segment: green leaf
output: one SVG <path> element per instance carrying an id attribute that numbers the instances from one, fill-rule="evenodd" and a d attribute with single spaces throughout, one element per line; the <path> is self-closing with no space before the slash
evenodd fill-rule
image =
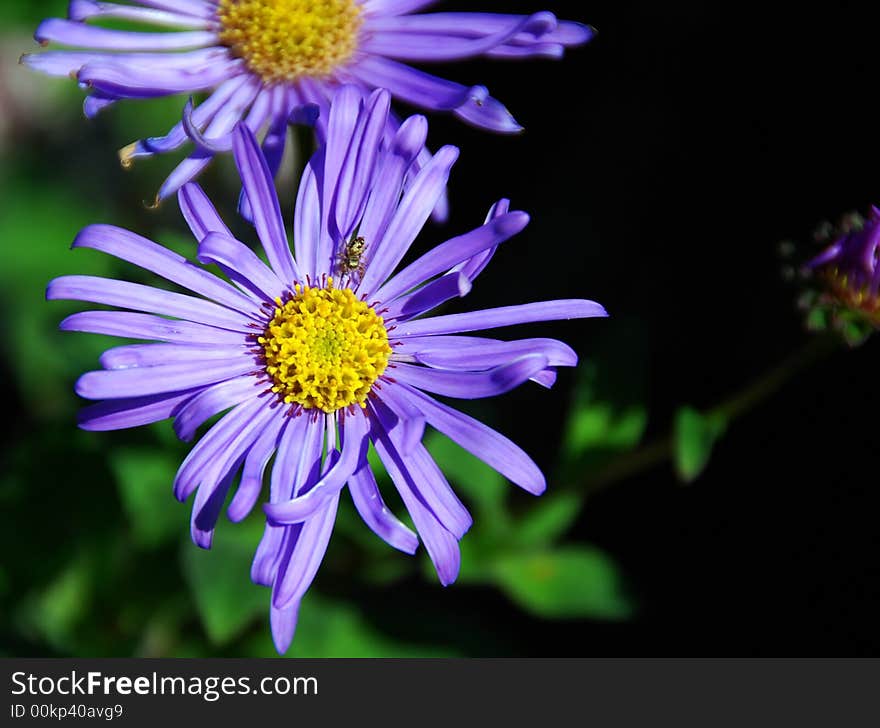
<path id="1" fill-rule="evenodd" d="M 648 356 L 646 340 L 641 326 L 636 321 L 618 321 L 618 325 L 604 334 L 591 349 L 591 358 L 579 366 L 579 377 L 574 390 L 573 400 L 563 434 L 562 453 L 565 477 L 583 477 L 583 473 L 600 469 L 615 455 L 632 448 L 643 437 L 648 415 L 644 406 Z"/>
<path id="2" fill-rule="evenodd" d="M 157 546 L 172 539 L 185 530 L 189 517 L 188 508 L 175 500 L 172 495 L 172 485 L 179 462 L 174 455 L 158 448 L 147 449 L 133 448 L 115 448 L 110 451 L 110 466 L 116 476 L 120 497 L 129 519 L 131 532 L 137 545 L 149 548 Z"/>
<path id="3" fill-rule="evenodd" d="M 519 520 L 514 531 L 514 542 L 521 547 L 532 547 L 547 546 L 560 537 L 570 528 L 579 513 L 582 500 L 581 495 L 571 492 L 562 492 L 552 495 L 546 495 L 530 507 L 526 514 Z"/>
<path id="4" fill-rule="evenodd" d="M 680 478 L 685 482 L 692 482 L 702 473 L 709 461 L 713 447 L 726 429 L 726 420 L 719 415 L 708 416 L 688 407 L 683 407 L 677 412 L 675 420 L 675 448 L 674 453 L 676 469 Z"/>
<path id="5" fill-rule="evenodd" d="M 57 649 L 63 650 L 70 647 L 76 636 L 76 627 L 89 616 L 94 586 L 93 581 L 94 563 L 87 553 L 82 552 L 77 554 L 49 584 L 41 590 L 30 595 L 21 602 L 17 620 L 25 633 L 36 633 Z"/>
<path id="6" fill-rule="evenodd" d="M 269 612 L 270 591 L 251 582 L 249 577 L 252 560 L 262 532 L 261 518 L 250 518 L 245 523 L 233 525 L 219 523 L 211 550 L 204 551 L 188 541 L 182 545 L 183 573 L 195 601 L 197 610 L 210 641 L 215 645 L 222 645 L 231 641 L 259 616 Z"/>
<path id="7" fill-rule="evenodd" d="M 494 566 L 494 574 L 497 584 L 511 599 L 528 612 L 544 618 L 587 618 L 599 620 L 624 620 L 632 614 L 633 609 L 629 600 L 622 591 L 621 578 L 613 561 L 602 551 L 594 547 L 571 546 L 549 551 L 511 555 L 498 559 Z"/>

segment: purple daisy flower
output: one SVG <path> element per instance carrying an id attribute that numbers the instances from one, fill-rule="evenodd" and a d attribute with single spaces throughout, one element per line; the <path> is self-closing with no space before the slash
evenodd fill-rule
<path id="1" fill-rule="evenodd" d="M 80 50 L 54 50 L 22 57 L 27 66 L 50 75 L 75 77 L 90 93 L 85 102 L 85 114 L 90 117 L 119 99 L 202 93 L 208 97 L 195 108 L 187 104 L 183 119 L 165 136 L 140 140 L 119 151 L 125 167 L 137 158 L 176 150 L 192 137 L 197 150 L 174 170 L 158 192 L 157 201 L 169 197 L 206 167 L 215 153 L 231 149 L 233 128 L 242 118 L 255 134 L 267 130 L 263 146 L 270 170 L 276 171 L 284 148 L 287 124 L 304 106 L 317 105 L 324 113 L 336 86 L 353 83 L 366 91 L 383 88 L 402 101 L 429 110 L 450 111 L 473 126 L 509 134 L 522 130 L 507 110 L 481 86 L 467 87 L 412 68 L 406 62 L 439 62 L 483 56 L 493 58 L 561 57 L 565 47 L 583 44 L 593 36 L 593 28 L 557 19 L 551 12 L 539 12 L 529 16 L 462 12 L 411 14 L 436 3 L 432 0 L 144 0 L 125 4 L 70 0 L 69 19 L 49 18 L 38 27 L 34 38 L 43 45 L 54 43 Z M 88 21 L 105 19 L 134 21 L 168 28 L 171 32 L 137 32 L 90 25 Z M 418 162 L 426 165 L 430 155 L 423 149 Z"/>
<path id="2" fill-rule="evenodd" d="M 872 205 L 868 218 L 864 219 L 860 216 L 850 217 L 846 224 L 833 241 L 823 252 L 808 263 L 807 268 L 823 280 L 826 294 L 837 306 L 857 314 L 876 327 L 880 324 L 880 209 Z"/>
<path id="3" fill-rule="evenodd" d="M 65 276 L 50 282 L 46 298 L 79 300 L 128 309 L 79 312 L 64 320 L 60 328 L 156 342 L 111 348 L 101 356 L 102 370 L 85 373 L 75 385 L 79 396 L 100 401 L 81 412 L 80 426 L 91 431 L 129 428 L 173 417 L 177 436 L 189 441 L 211 417 L 225 412 L 192 449 L 177 473 L 173 491 L 182 502 L 195 493 L 190 532 L 197 545 L 210 548 L 214 528 L 234 481 L 239 482 L 226 510 L 231 521 L 243 520 L 259 500 L 268 463 L 272 459 L 266 529 L 253 563 L 252 580 L 272 588 L 271 624 L 277 650 L 285 652 L 293 636 L 299 603 L 315 575 L 329 541 L 341 492 L 345 486 L 365 523 L 393 547 L 412 554 L 421 538 L 444 586 L 455 580 L 460 565 L 458 543 L 472 519 L 421 442 L 425 425 L 434 427 L 529 492 L 539 495 L 545 488 L 544 476 L 530 458 L 509 439 L 431 396 L 473 399 L 501 394 L 530 379 L 549 388 L 554 383 L 556 367 L 576 365 L 575 352 L 552 338 L 505 341 L 462 334 L 522 323 L 607 315 L 599 304 L 586 300 L 561 300 L 426 317 L 438 305 L 466 294 L 499 245 L 526 227 L 528 216 L 499 201 L 483 226 L 447 241 L 406 266 L 400 264 L 444 189 L 459 150 L 444 146 L 418 173 L 412 170 L 428 130 L 424 116 L 408 118 L 391 138 L 385 136 L 390 98 L 384 90 L 363 98 L 356 87 L 340 88 L 329 113 L 327 142 L 306 166 L 296 203 L 292 253 L 268 165 L 249 126 L 240 122 L 233 135 L 233 151 L 268 264 L 232 235 L 198 185 L 189 182 L 178 195 L 182 212 L 198 242 L 198 262 L 216 265 L 231 283 L 142 237 L 119 228 L 98 224 L 82 230 L 73 245 L 100 250 L 157 274 L 197 295 L 97 277 Z M 418 536 L 388 511 L 365 455 L 372 441 L 414 523 Z"/>

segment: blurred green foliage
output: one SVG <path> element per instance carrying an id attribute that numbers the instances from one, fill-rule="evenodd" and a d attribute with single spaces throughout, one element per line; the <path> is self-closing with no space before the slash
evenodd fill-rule
<path id="1" fill-rule="evenodd" d="M 727 421 L 723 415 L 716 413 L 704 414 L 690 407 L 682 407 L 677 413 L 675 421 L 675 438 L 674 459 L 678 476 L 685 482 L 692 482 L 702 473 L 709 461 L 713 447 L 717 441 L 724 433 L 727 427 Z"/>
<path id="2" fill-rule="evenodd" d="M 80 92 L 69 81 L 14 76 L 28 94 L 14 100 L 19 120 L 0 141 L 0 238 L 3 242 L 0 294 L 3 309 L 2 364 L 14 413 L 0 471 L 1 547 L 5 555 L 0 571 L 0 654 L 103 656 L 274 656 L 267 620 L 270 592 L 249 582 L 250 563 L 263 528 L 259 510 L 242 524 L 220 523 L 212 551 L 202 552 L 189 542 L 189 509 L 172 498 L 171 480 L 188 447 L 175 441 L 169 423 L 114 434 L 77 431 L 73 383 L 79 374 L 95 367 L 108 338 L 57 332 L 58 321 L 84 306 L 43 301 L 46 282 L 57 275 L 72 273 L 152 279 L 93 251 L 70 251 L 68 245 L 81 226 L 98 221 L 129 227 L 189 254 L 193 248 L 172 204 L 155 214 L 137 204 L 155 190 L 172 163 L 168 158 L 140 163 L 126 176 L 119 170 L 113 149 L 137 137 L 162 132 L 180 115 L 180 99 L 124 104 L 91 123 L 80 118 Z M 470 605 L 469 591 L 493 590 L 508 601 L 517 620 L 626 620 L 636 609 L 619 569 L 607 553 L 572 536 L 592 475 L 640 443 L 646 427 L 646 336 L 631 322 L 625 322 L 600 340 L 580 369 L 564 426 L 556 466 L 544 461 L 549 491 L 538 500 L 517 490 L 502 477 L 438 433 L 428 433 L 427 446 L 473 513 L 476 523 L 463 540 L 461 578 L 452 590 L 441 590 L 423 553 L 415 560 L 391 549 L 371 534 L 344 497 L 327 559 L 302 608 L 292 656 L 434 656 L 479 654 L 498 649 L 499 639 L 481 646 L 484 636 L 455 628 L 454 590 Z M 7 60 L 30 48 L 28 36 L 41 15 L 64 12 L 65 2 L 4 6 L 4 75 L 28 73 Z M 683 423 L 681 468 L 693 476 L 703 467 L 712 439 L 699 421 L 689 414 Z M 228 219 L 234 207 L 238 187 L 224 159 L 203 180 Z M 399 594 L 408 591 L 431 594 L 425 610 L 398 621 L 384 617 Z M 387 478 L 379 474 L 380 486 L 399 515 L 403 511 Z M 489 403 L 480 416 L 504 431 Z M 564 397 L 572 386 L 563 377 L 554 397 Z M 518 652 L 513 638 L 499 638 L 510 653 Z M 39 113 L 27 104 L 39 97 Z"/>

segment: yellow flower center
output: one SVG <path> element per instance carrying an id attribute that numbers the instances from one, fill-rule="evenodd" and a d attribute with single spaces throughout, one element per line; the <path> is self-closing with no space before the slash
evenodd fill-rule
<path id="1" fill-rule="evenodd" d="M 366 303 L 358 299 L 350 289 L 334 289 L 330 280 L 326 288 L 312 288 L 296 284 L 296 295 L 286 302 L 277 299 L 274 316 L 258 341 L 264 352 L 266 371 L 274 383 L 272 389 L 288 404 L 298 404 L 307 409 L 317 409 L 329 413 L 356 403 L 363 407 L 374 383 L 385 371 L 392 351 L 383 319 Z"/>
<path id="2" fill-rule="evenodd" d="M 362 23 L 359 5 L 353 0 L 219 0 L 217 15 L 221 28 L 218 38 L 237 56 L 243 58 L 248 68 L 267 83 L 292 82 L 304 77 L 326 77 L 350 59 L 356 48 L 358 32 Z"/>

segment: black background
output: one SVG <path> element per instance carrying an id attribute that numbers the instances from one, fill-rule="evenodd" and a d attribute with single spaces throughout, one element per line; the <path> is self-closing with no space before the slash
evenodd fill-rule
<path id="1" fill-rule="evenodd" d="M 514 302 L 561 296 L 589 296 L 607 305 L 611 320 L 557 331 L 588 358 L 595 326 L 627 326 L 638 320 L 650 331 L 650 435 L 665 433 L 679 404 L 710 407 L 800 347 L 807 338 L 792 290 L 780 277 L 779 240 L 807 240 L 816 224 L 879 201 L 876 28 L 865 3 L 763 4 L 688 2 L 555 2 L 548 10 L 595 25 L 600 33 L 589 46 L 571 51 L 564 61 L 460 66 L 448 75 L 466 83 L 486 82 L 528 130 L 518 138 L 497 138 L 433 117 L 432 140 L 453 140 L 465 150 L 453 176 L 453 202 L 459 221 L 477 218 L 492 199 L 505 195 L 534 215 L 526 239 L 495 260 L 492 279 L 507 276 L 505 299 Z M 636 619 L 628 624 L 538 623 L 510 613 L 491 592 L 443 592 L 460 614 L 485 612 L 486 600 L 498 600 L 498 633 L 521 633 L 518 649 L 532 655 L 875 655 L 880 644 L 876 456 L 878 343 L 871 340 L 859 350 L 839 352 L 798 376 L 775 397 L 734 424 L 696 485 L 681 487 L 668 464 L 632 478 L 590 500 L 578 523 L 577 536 L 601 544 L 619 559 L 642 606 Z M 557 403 L 518 392 L 510 398 L 510 435 L 545 441 L 533 450 L 548 465 L 559 435 Z M 518 13 L 537 9 L 526 2 L 480 3 L 488 9 Z M 476 286 L 471 304 L 498 293 Z M 488 655 L 504 646 L 482 643 Z M 402 593 L 401 614 L 413 606 Z"/>

